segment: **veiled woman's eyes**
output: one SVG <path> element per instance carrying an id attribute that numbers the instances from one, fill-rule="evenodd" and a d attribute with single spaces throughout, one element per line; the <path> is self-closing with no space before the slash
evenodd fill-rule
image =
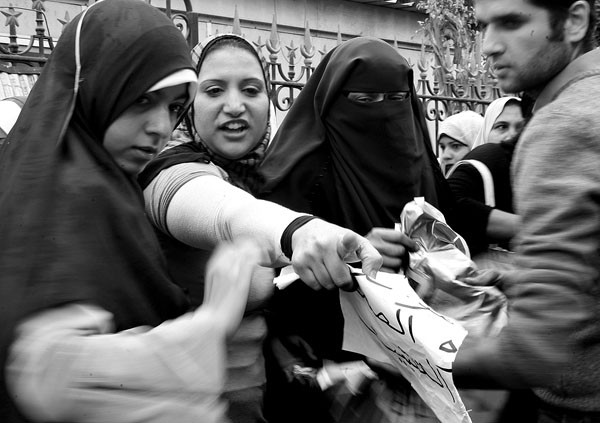
<path id="1" fill-rule="evenodd" d="M 357 103 L 361 103 L 365 104 L 379 102 L 386 100 L 391 101 L 402 101 L 409 97 L 410 93 L 407 91 L 400 91 L 396 92 L 376 93 L 352 92 L 348 92 L 346 95 L 349 100 Z"/>
<path id="2" fill-rule="evenodd" d="M 385 98 L 383 93 L 367 93 L 353 92 L 349 92 L 347 95 L 348 99 L 354 102 L 361 103 L 371 103 L 381 101 Z"/>
<path id="3" fill-rule="evenodd" d="M 401 92 L 387 93 L 386 92 L 386 97 L 388 100 L 395 101 L 402 101 L 408 98 L 410 94 L 408 91 L 399 91 Z"/>

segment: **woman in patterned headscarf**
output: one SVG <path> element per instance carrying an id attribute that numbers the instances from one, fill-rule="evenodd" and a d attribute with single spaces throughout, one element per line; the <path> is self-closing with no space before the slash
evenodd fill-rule
<path id="1" fill-rule="evenodd" d="M 214 223 L 212 218 L 198 221 L 205 228 L 200 232 L 189 226 L 180 231 L 168 222 L 167 212 L 172 213 L 176 210 L 201 210 L 194 203 L 198 198 L 204 208 L 210 195 L 205 189 L 193 190 L 193 184 L 206 180 L 206 176 L 215 176 L 250 193 L 257 184 L 256 167 L 261 161 L 270 136 L 269 113 L 270 109 L 269 84 L 264 61 L 255 48 L 241 36 L 230 34 L 221 34 L 209 38 L 194 48 L 192 54 L 198 75 L 199 89 L 187 119 L 190 141 L 168 148 L 151 163 L 140 177 L 150 218 L 158 229 L 158 233 L 167 256 L 170 271 L 177 283 L 188 291 L 194 305 L 202 304 L 204 292 L 203 283 L 204 268 L 216 242 L 206 234 Z M 229 401 L 229 417 L 236 422 L 263 422 L 261 409 L 264 372 L 261 348 L 266 329 L 261 312 L 263 303 L 271 292 L 273 270 L 261 268 L 256 271 L 246 316 L 236 336 L 229 343 L 228 381 L 226 397 Z M 170 201 L 181 189 L 198 193 L 187 196 L 188 203 L 178 206 Z"/>
<path id="2" fill-rule="evenodd" d="M 186 41 L 170 20 L 159 10 L 139 0 L 113 0 L 94 3 L 67 25 L 0 152 L 0 287 L 1 347 L 0 422 L 172 421 L 177 422 L 224 422 L 224 406 L 219 396 L 224 383 L 225 338 L 236 329 L 245 307 L 249 283 L 248 271 L 257 260 L 258 250 L 239 248 L 224 262 L 220 254 L 208 278 L 207 302 L 193 313 L 183 291 L 171 281 L 156 236 L 146 217 L 136 175 L 165 144 L 175 126 L 190 105 L 196 90 L 196 77 Z"/>

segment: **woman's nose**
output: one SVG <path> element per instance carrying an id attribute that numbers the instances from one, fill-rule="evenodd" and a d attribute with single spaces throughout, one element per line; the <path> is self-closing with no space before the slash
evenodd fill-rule
<path id="1" fill-rule="evenodd" d="M 172 118 L 172 114 L 167 108 L 161 107 L 157 107 L 151 115 L 151 116 L 148 120 L 147 128 L 148 132 L 156 134 L 164 138 L 170 136 L 173 129 L 175 123 Z"/>
<path id="2" fill-rule="evenodd" d="M 507 137 L 506 137 L 508 140 L 512 140 L 517 138 L 519 136 L 520 132 L 519 128 L 510 126 L 508 131 L 507 133 Z"/>
<path id="3" fill-rule="evenodd" d="M 223 110 L 226 113 L 237 116 L 244 112 L 245 107 L 241 93 L 235 92 L 231 92 L 227 94 Z"/>
<path id="4" fill-rule="evenodd" d="M 452 151 L 449 150 L 451 149 L 446 149 L 442 151 L 441 158 L 446 161 L 452 159 L 454 155 L 453 155 Z"/>

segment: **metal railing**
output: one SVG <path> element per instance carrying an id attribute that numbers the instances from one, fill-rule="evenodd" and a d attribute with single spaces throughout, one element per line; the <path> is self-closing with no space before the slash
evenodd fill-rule
<path id="1" fill-rule="evenodd" d="M 417 93 L 423 105 L 433 138 L 437 138 L 439 122 L 454 113 L 469 109 L 483 114 L 489 103 L 502 95 L 489 68 L 479 64 L 480 58 L 476 58 L 466 65 L 450 65 L 433 63 L 433 55 L 430 48 L 422 44 L 418 62 L 410 65 L 417 68 Z M 8 18 L 5 25 L 9 27 L 8 43 L 0 43 L 0 84 L 5 87 L 4 94 L 0 88 L 0 98 L 11 95 L 6 88 L 6 73 L 13 84 L 14 95 L 26 95 L 37 77 L 54 46 L 54 40 L 49 34 L 43 0 L 33 0 L 33 8 L 0 7 L 0 11 Z M 280 41 L 276 17 L 273 16 L 269 37 L 263 42 L 260 36 L 251 42 L 262 52 L 268 64 L 275 108 L 283 115 L 289 109 L 322 57 L 328 51 L 315 49 L 308 22 L 296 46 L 293 39 L 288 45 L 283 45 Z M 187 11 L 171 10 L 169 1 L 162 9 L 182 32 L 191 47 L 199 41 L 199 15 L 191 10 L 190 0 L 185 2 Z M 35 34 L 30 36 L 28 46 L 18 43 L 19 38 L 17 34 L 18 20 L 24 12 L 32 13 L 35 20 Z M 242 26 L 236 10 L 231 21 L 231 31 L 242 36 Z M 448 49 L 446 63 L 452 63 L 451 53 Z M 342 37 L 338 30 L 337 44 L 342 43 Z M 69 21 L 66 16 L 61 22 L 63 26 Z M 394 40 L 394 47 L 401 52 Z"/>

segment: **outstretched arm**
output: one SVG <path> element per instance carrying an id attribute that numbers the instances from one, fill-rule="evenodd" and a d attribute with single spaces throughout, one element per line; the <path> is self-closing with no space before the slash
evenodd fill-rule
<path id="1" fill-rule="evenodd" d="M 180 241 L 196 248 L 213 248 L 218 242 L 247 238 L 252 239 L 264 248 L 260 261 L 260 265 L 278 267 L 292 263 L 298 274 L 312 287 L 348 286 L 351 282 L 351 276 L 344 263 L 362 260 L 365 271 L 371 273 L 378 270 L 381 264 L 381 256 L 366 239 L 349 230 L 318 219 L 312 220 L 295 231 L 292 238 L 293 256 L 287 258 L 281 249 L 281 237 L 288 225 L 302 214 L 268 201 L 260 200 L 223 180 L 217 174 L 205 172 L 201 175 L 187 180 L 182 184 L 178 184 L 182 173 L 189 174 L 191 168 L 209 168 L 209 164 L 189 163 L 166 169 L 144 190 L 147 210 L 154 224 Z"/>

